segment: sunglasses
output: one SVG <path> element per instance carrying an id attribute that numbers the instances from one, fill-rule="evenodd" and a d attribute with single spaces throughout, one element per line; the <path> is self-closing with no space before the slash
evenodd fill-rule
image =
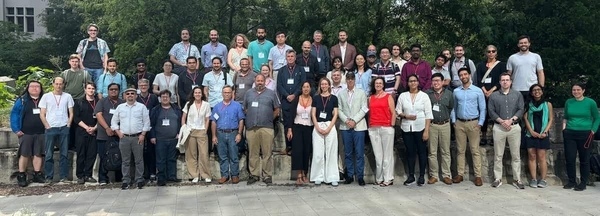
<path id="1" fill-rule="evenodd" d="M 496 50 L 488 50 L 487 53 L 496 53 Z"/>
<path id="2" fill-rule="evenodd" d="M 135 95 L 137 93 L 133 93 L 129 92 L 130 93 L 125 93 L 125 95 Z"/>

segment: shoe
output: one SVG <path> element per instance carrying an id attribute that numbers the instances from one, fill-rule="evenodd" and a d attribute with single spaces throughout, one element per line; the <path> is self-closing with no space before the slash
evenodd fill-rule
<path id="1" fill-rule="evenodd" d="M 266 184 L 272 184 L 272 178 L 271 177 L 267 177 L 262 181 Z"/>
<path id="2" fill-rule="evenodd" d="M 546 181 L 542 179 L 543 180 L 539 180 L 537 186 L 539 188 L 545 188 L 547 187 L 547 183 Z"/>
<path id="3" fill-rule="evenodd" d="M 576 185 L 576 183 L 570 182 L 568 183 L 562 187 L 564 188 L 562 189 L 573 189 Z"/>
<path id="4" fill-rule="evenodd" d="M 137 188 L 140 189 L 142 189 L 144 186 L 144 182 L 138 182 L 137 184 Z"/>
<path id="5" fill-rule="evenodd" d="M 346 178 L 346 181 L 345 179 L 344 184 L 352 184 L 354 180 L 352 179 L 354 178 Z"/>
<path id="6" fill-rule="evenodd" d="M 405 182 L 403 184 L 406 186 L 408 186 L 414 183 L 415 182 L 415 178 L 413 176 L 409 176 Z"/>
<path id="7" fill-rule="evenodd" d="M 180 179 L 175 178 L 173 179 L 168 179 L 167 182 L 170 182 L 179 183 L 183 181 Z"/>
<path id="8" fill-rule="evenodd" d="M 491 186 L 495 188 L 500 187 L 502 185 L 502 181 L 498 179 L 496 179 L 492 184 Z"/>
<path id="9" fill-rule="evenodd" d="M 49 179 L 45 179 L 44 184 L 51 185 L 49 184 L 53 184 L 53 180 L 48 178 Z"/>
<path id="10" fill-rule="evenodd" d="M 97 183 L 97 180 L 92 177 L 86 177 L 85 180 L 85 182 L 93 183 Z"/>
<path id="11" fill-rule="evenodd" d="M 210 184 L 212 182 L 211 178 L 205 178 L 204 181 L 206 184 Z"/>
<path id="12" fill-rule="evenodd" d="M 385 181 L 380 184 L 378 185 L 381 187 L 385 187 L 393 185 L 393 181 L 385 182 Z M 414 178 L 413 181 L 414 183 Z"/>
<path id="13" fill-rule="evenodd" d="M 238 176 L 234 176 L 233 178 L 232 176 L 232 182 L 233 184 L 237 184 L 241 181 L 240 180 Z"/>
<path id="14" fill-rule="evenodd" d="M 156 175 L 152 174 L 152 176 L 151 174 L 149 180 L 152 182 L 157 180 L 157 179 Z"/>
<path id="15" fill-rule="evenodd" d="M 458 175 L 454 177 L 452 181 L 454 183 L 459 183 L 463 181 L 463 176 L 459 175 Z"/>
<path id="16" fill-rule="evenodd" d="M 364 179 L 360 178 L 359 177 L 358 182 L 359 186 L 365 186 L 365 182 Z"/>
<path id="17" fill-rule="evenodd" d="M 422 176 L 420 176 L 417 181 L 417 186 L 422 186 L 425 182 L 424 177 Z"/>
<path id="18" fill-rule="evenodd" d="M 515 181 L 513 182 L 513 186 L 514 186 L 518 189 L 525 189 L 525 188 L 524 184 L 520 181 Z"/>
<path id="19" fill-rule="evenodd" d="M 482 178 L 480 177 L 476 177 L 474 182 L 475 186 L 482 186 L 483 184 Z"/>
<path id="20" fill-rule="evenodd" d="M 198 183 L 199 182 L 199 178 L 197 177 L 193 179 L 192 182 L 193 183 Z"/>
<path id="21" fill-rule="evenodd" d="M 247 184 L 247 185 L 251 185 L 255 183 L 259 180 L 257 176 L 252 176 L 248 179 Z"/>
<path id="22" fill-rule="evenodd" d="M 574 187 L 574 190 L 577 191 L 582 191 L 586 190 L 586 184 L 584 184 L 583 182 Z"/>
<path id="23" fill-rule="evenodd" d="M 438 181 L 437 178 L 433 177 L 430 177 L 427 182 L 427 184 L 434 184 Z"/>
<path id="24" fill-rule="evenodd" d="M 452 185 L 453 182 L 451 178 L 449 177 L 444 177 L 443 182 L 447 185 Z"/>
<path id="25" fill-rule="evenodd" d="M 33 182 L 40 183 L 45 183 L 45 180 L 43 175 L 41 171 L 36 171 L 38 172 L 34 172 L 33 177 Z"/>
<path id="26" fill-rule="evenodd" d="M 157 186 L 165 186 L 166 185 L 166 181 L 160 180 L 157 181 Z"/>
<path id="27" fill-rule="evenodd" d="M 344 173 L 340 172 L 339 173 L 339 177 L 340 181 L 344 181 L 345 180 L 345 176 Z"/>
<path id="28" fill-rule="evenodd" d="M 59 181 L 59 183 L 66 184 L 67 183 L 71 183 L 67 180 L 69 179 L 63 178 L 62 177 Z"/>
<path id="29" fill-rule="evenodd" d="M 85 183 L 85 179 L 83 178 L 78 178 L 77 180 L 77 184 L 84 184 Z"/>
<path id="30" fill-rule="evenodd" d="M 320 181 L 315 181 L 315 184 L 316 186 L 320 186 L 322 182 Z"/>
<path id="31" fill-rule="evenodd" d="M 128 183 L 122 183 L 121 189 L 123 190 L 127 190 L 129 186 Z"/>
<path id="32" fill-rule="evenodd" d="M 537 179 L 531 179 L 529 182 L 529 187 L 533 188 L 537 188 L 538 187 L 538 183 Z"/>
<path id="33" fill-rule="evenodd" d="M 335 181 L 331 183 L 332 187 L 338 187 L 338 183 L 339 182 Z"/>
<path id="34" fill-rule="evenodd" d="M 218 182 L 218 184 L 222 184 L 226 183 L 229 179 L 225 177 L 221 177 Z"/>
<path id="35" fill-rule="evenodd" d="M 106 181 L 100 181 L 99 185 L 102 186 L 104 186 L 108 184 Z"/>
<path id="36" fill-rule="evenodd" d="M 19 186 L 22 187 L 26 187 L 27 185 L 27 176 L 25 172 L 19 172 L 17 176 L 17 181 Z"/>
<path id="37" fill-rule="evenodd" d="M 488 142 L 484 139 L 481 139 L 480 142 L 480 146 L 485 146 L 487 143 Z"/>

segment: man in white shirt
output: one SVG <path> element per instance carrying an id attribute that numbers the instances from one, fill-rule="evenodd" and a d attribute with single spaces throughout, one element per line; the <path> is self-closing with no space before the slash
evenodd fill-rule
<path id="1" fill-rule="evenodd" d="M 478 77 L 477 74 L 476 67 L 473 61 L 469 59 L 464 56 L 465 52 L 463 45 L 458 44 L 454 48 L 454 55 L 455 57 L 450 60 L 448 64 L 448 70 L 450 74 L 451 81 L 450 85 L 451 89 L 457 88 L 462 85 L 459 75 L 458 71 L 462 68 L 468 68 L 471 72 L 471 77 Z M 478 83 L 477 80 L 471 80 L 472 84 L 477 86 Z"/>
<path id="2" fill-rule="evenodd" d="M 130 88 L 124 91 L 126 103 L 120 104 L 117 108 L 111 120 L 111 129 L 114 130 L 120 139 L 119 146 L 121 152 L 122 162 L 121 168 L 123 177 L 123 183 L 121 189 L 126 190 L 131 182 L 130 169 L 131 155 L 133 152 L 135 163 L 135 181 L 139 190 L 143 188 L 145 182 L 143 177 L 144 169 L 143 153 L 146 134 L 150 130 L 149 111 L 143 104 L 136 101 L 137 96 L 136 89 Z"/>
<path id="3" fill-rule="evenodd" d="M 268 57 L 269 65 L 271 67 L 273 71 L 271 77 L 275 80 L 277 80 L 277 76 L 280 68 L 284 67 L 287 63 L 286 58 L 286 54 L 287 50 L 293 50 L 293 48 L 285 43 L 287 38 L 287 37 L 285 33 L 286 32 L 280 31 L 276 33 L 276 45 L 270 49 Z"/>
<path id="4" fill-rule="evenodd" d="M 513 81 L 512 88 L 517 91 L 520 91 L 523 96 L 526 103 L 527 103 L 529 96 L 529 88 L 534 84 L 539 83 L 543 88 L 545 85 L 545 74 L 541 58 L 538 53 L 529 52 L 530 42 L 530 38 L 525 35 L 519 37 L 518 42 L 519 52 L 510 56 L 507 62 L 507 72 L 512 75 Z"/>

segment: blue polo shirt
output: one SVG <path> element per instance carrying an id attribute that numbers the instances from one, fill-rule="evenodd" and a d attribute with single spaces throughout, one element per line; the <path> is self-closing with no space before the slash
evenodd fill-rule
<path id="1" fill-rule="evenodd" d="M 225 106 L 223 102 L 220 102 L 214 107 L 209 120 L 216 122 L 217 129 L 224 129 L 222 130 L 231 129 L 238 129 L 238 125 L 239 121 L 245 119 L 245 115 L 242 108 L 241 104 L 235 101 L 231 100 L 230 104 Z"/>
<path id="2" fill-rule="evenodd" d="M 258 72 L 260 72 L 260 69 L 262 65 L 268 63 L 268 58 L 270 49 L 275 45 L 271 42 L 265 39 L 262 44 L 258 42 L 260 41 L 256 40 L 251 42 L 248 47 L 248 56 L 252 57 L 252 67 L 253 71 Z"/>

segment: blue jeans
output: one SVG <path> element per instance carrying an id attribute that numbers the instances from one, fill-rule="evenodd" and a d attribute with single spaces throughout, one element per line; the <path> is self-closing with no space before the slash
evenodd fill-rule
<path id="1" fill-rule="evenodd" d="M 220 165 L 220 169 L 221 177 L 230 177 L 239 176 L 239 166 L 238 151 L 238 147 L 235 141 L 235 138 L 237 134 L 237 130 L 231 133 L 217 132 L 218 143 L 217 147 Z"/>
<path id="2" fill-rule="evenodd" d="M 177 139 L 157 139 L 155 149 L 156 147 L 156 167 L 158 171 L 157 174 L 158 181 L 162 181 L 173 180 L 177 179 L 177 164 L 176 166 L 177 158 L 177 148 L 176 150 Z"/>
<path id="3" fill-rule="evenodd" d="M 358 179 L 363 179 L 364 175 L 364 153 L 365 143 L 366 131 L 356 131 L 352 129 L 348 130 L 341 130 L 342 135 L 342 139 L 344 143 L 346 173 L 346 178 L 353 178 L 354 174 Z M 353 159 L 356 158 L 356 164 L 355 166 Z"/>
<path id="4" fill-rule="evenodd" d="M 85 69 L 92 77 L 92 79 L 94 83 L 98 83 L 98 78 L 103 74 L 104 70 L 103 68 L 96 69 L 86 68 Z M 121 86 L 121 89 L 126 89 L 126 87 Z"/>
<path id="5" fill-rule="evenodd" d="M 54 127 L 46 129 L 45 136 L 45 165 L 44 170 L 46 175 L 46 179 L 53 179 L 54 175 L 54 161 L 53 157 L 54 153 L 54 143 L 55 139 L 59 144 L 60 156 L 60 178 L 62 179 L 67 178 L 69 172 L 68 155 L 68 146 L 69 128 L 65 126 L 61 127 Z"/>

